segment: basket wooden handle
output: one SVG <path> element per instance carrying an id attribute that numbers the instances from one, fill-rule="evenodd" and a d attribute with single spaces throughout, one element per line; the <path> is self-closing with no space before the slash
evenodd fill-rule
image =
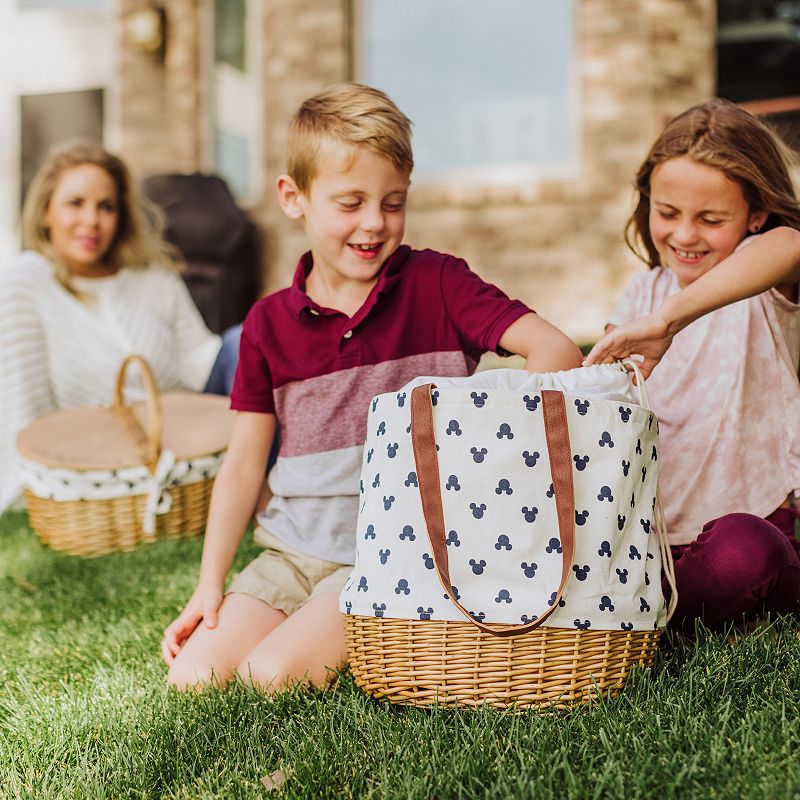
<path id="1" fill-rule="evenodd" d="M 422 506 L 437 573 L 444 589 L 450 599 L 466 618 L 480 630 L 499 637 L 516 636 L 535 630 L 556 610 L 570 576 L 575 544 L 575 516 L 571 453 L 565 403 L 563 393 L 552 390 L 542 390 L 542 399 L 545 433 L 555 496 L 562 554 L 562 566 L 561 579 L 550 607 L 530 623 L 500 627 L 487 625 L 475 619 L 455 598 L 450 577 L 438 460 L 436 449 L 431 392 L 435 385 L 431 383 L 416 387 L 411 394 L 411 434 Z"/>
<path id="2" fill-rule="evenodd" d="M 145 451 L 144 461 L 152 474 L 155 470 L 160 455 L 163 431 L 163 416 L 161 408 L 160 394 L 150 367 L 143 357 L 135 353 L 126 357 L 121 365 L 117 376 L 112 409 L 121 415 L 126 428 L 131 436 Z M 146 402 L 147 414 L 146 431 L 142 430 L 129 408 L 125 405 L 123 396 L 126 372 L 131 362 L 139 365 L 147 396 Z"/>

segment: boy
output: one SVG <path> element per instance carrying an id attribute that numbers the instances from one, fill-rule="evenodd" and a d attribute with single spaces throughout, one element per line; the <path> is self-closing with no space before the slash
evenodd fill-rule
<path id="1" fill-rule="evenodd" d="M 238 412 L 227 454 L 214 487 L 197 588 L 182 613 L 166 630 L 162 646 L 171 684 L 185 688 L 213 681 L 223 686 L 237 673 L 257 687 L 277 691 L 301 680 L 322 686 L 346 659 L 344 633 L 336 601 L 354 560 L 359 478 L 369 399 L 375 394 L 396 390 L 418 374 L 464 376 L 473 372 L 481 352 L 495 350 L 521 354 L 532 372 L 579 367 L 581 352 L 564 334 L 472 273 L 463 261 L 431 251 L 414 251 L 403 244 L 406 198 L 413 164 L 409 121 L 381 91 L 355 84 L 332 86 L 302 105 L 290 127 L 287 174 L 277 180 L 278 201 L 288 218 L 302 220 L 311 249 L 300 261 L 291 287 L 258 301 L 245 321 L 231 406 Z M 223 599 L 223 584 L 258 497 L 278 418 L 282 437 L 279 458 L 269 477 L 273 498 L 258 520 L 255 540 L 266 549 L 234 579 Z"/>

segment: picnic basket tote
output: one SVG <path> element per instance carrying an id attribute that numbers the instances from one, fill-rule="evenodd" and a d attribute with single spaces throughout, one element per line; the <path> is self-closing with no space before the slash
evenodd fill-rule
<path id="1" fill-rule="evenodd" d="M 672 563 L 657 492 L 658 428 L 639 375 L 639 404 L 632 402 L 630 378 L 618 364 L 548 375 L 500 377 L 501 389 L 492 388 L 493 375 L 426 383 L 372 399 L 364 457 L 355 567 L 341 595 L 351 672 L 358 686 L 373 697 L 398 703 L 528 708 L 559 707 L 619 693 L 634 666 L 651 667 L 661 632 L 676 601 Z M 661 565 L 673 590 L 668 610 L 661 589 Z"/>
<path id="2" fill-rule="evenodd" d="M 186 392 L 159 393 L 150 369 L 142 356 L 130 355 L 120 366 L 112 406 L 57 411 L 33 422 L 20 433 L 17 444 L 25 498 L 31 525 L 43 543 L 73 555 L 92 556 L 129 549 L 160 536 L 193 536 L 204 531 L 213 482 L 226 449 L 233 420 L 226 397 Z M 148 399 L 127 406 L 122 397 L 126 373 L 132 363 L 138 366 Z"/>

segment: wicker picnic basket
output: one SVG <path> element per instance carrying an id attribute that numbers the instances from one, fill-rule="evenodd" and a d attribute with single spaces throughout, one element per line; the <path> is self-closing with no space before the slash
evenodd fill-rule
<path id="1" fill-rule="evenodd" d="M 639 375 L 640 407 L 574 392 L 566 403 L 562 391 L 499 391 L 426 385 L 373 399 L 366 445 L 356 565 L 341 597 L 350 667 L 357 685 L 378 700 L 417 705 L 513 707 L 517 709 L 561 707 L 618 694 L 634 667 L 651 667 L 663 628 L 675 604 L 674 575 L 657 488 L 657 428 Z M 487 615 L 525 602 L 526 593 L 541 592 L 535 615 L 497 620 Z M 658 578 L 662 565 L 674 593 L 667 608 Z M 487 577 L 494 589 L 483 604 L 472 588 Z M 518 507 L 534 498 L 539 518 L 523 520 Z M 502 506 L 514 483 L 507 517 L 488 518 L 494 507 Z M 613 508 L 599 487 L 600 480 L 610 484 L 619 504 Z M 513 430 L 515 438 L 504 457 L 499 433 Z M 525 550 L 526 542 L 538 541 L 537 528 L 549 549 Z M 532 442 L 545 455 L 537 467 Z M 492 427 L 493 406 L 502 425 Z M 474 501 L 464 513 L 462 495 Z M 532 552 L 538 563 L 519 562 Z M 493 483 L 485 478 L 487 468 L 495 470 Z M 624 567 L 625 579 L 613 584 Z M 606 442 L 617 442 L 613 454 Z M 592 455 L 584 461 L 573 453 Z"/>
<path id="2" fill-rule="evenodd" d="M 43 543 L 72 555 L 93 556 L 129 549 L 162 536 L 193 536 L 204 531 L 212 486 L 229 439 L 233 418 L 226 398 L 214 395 L 179 392 L 160 394 L 146 361 L 136 354 L 126 358 L 119 370 L 112 406 L 57 411 L 32 422 L 20 433 L 17 443 L 25 497 L 31 525 Z M 128 405 L 122 400 L 126 373 L 131 364 L 138 364 L 148 399 Z"/>
<path id="3" fill-rule="evenodd" d="M 454 706 L 493 706 L 498 708 L 563 707 L 586 701 L 593 696 L 615 697 L 623 687 L 632 669 L 652 666 L 661 630 L 643 631 L 579 630 L 543 627 L 516 638 L 500 638 L 479 630 L 467 622 L 376 619 L 365 616 L 344 615 L 351 671 L 358 686 L 372 697 L 400 704 Z"/>

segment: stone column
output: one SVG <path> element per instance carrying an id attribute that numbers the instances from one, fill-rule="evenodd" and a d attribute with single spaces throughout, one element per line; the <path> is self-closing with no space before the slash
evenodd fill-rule
<path id="1" fill-rule="evenodd" d="M 350 47 L 351 25 L 348 0 L 268 0 L 265 4 L 263 19 L 263 113 L 265 190 L 264 197 L 254 214 L 266 233 L 265 291 L 270 291 L 288 283 L 297 259 L 306 247 L 300 223 L 290 221 L 284 217 L 275 198 L 274 181 L 284 170 L 287 129 L 290 119 L 303 100 L 332 83 L 350 79 Z"/>

